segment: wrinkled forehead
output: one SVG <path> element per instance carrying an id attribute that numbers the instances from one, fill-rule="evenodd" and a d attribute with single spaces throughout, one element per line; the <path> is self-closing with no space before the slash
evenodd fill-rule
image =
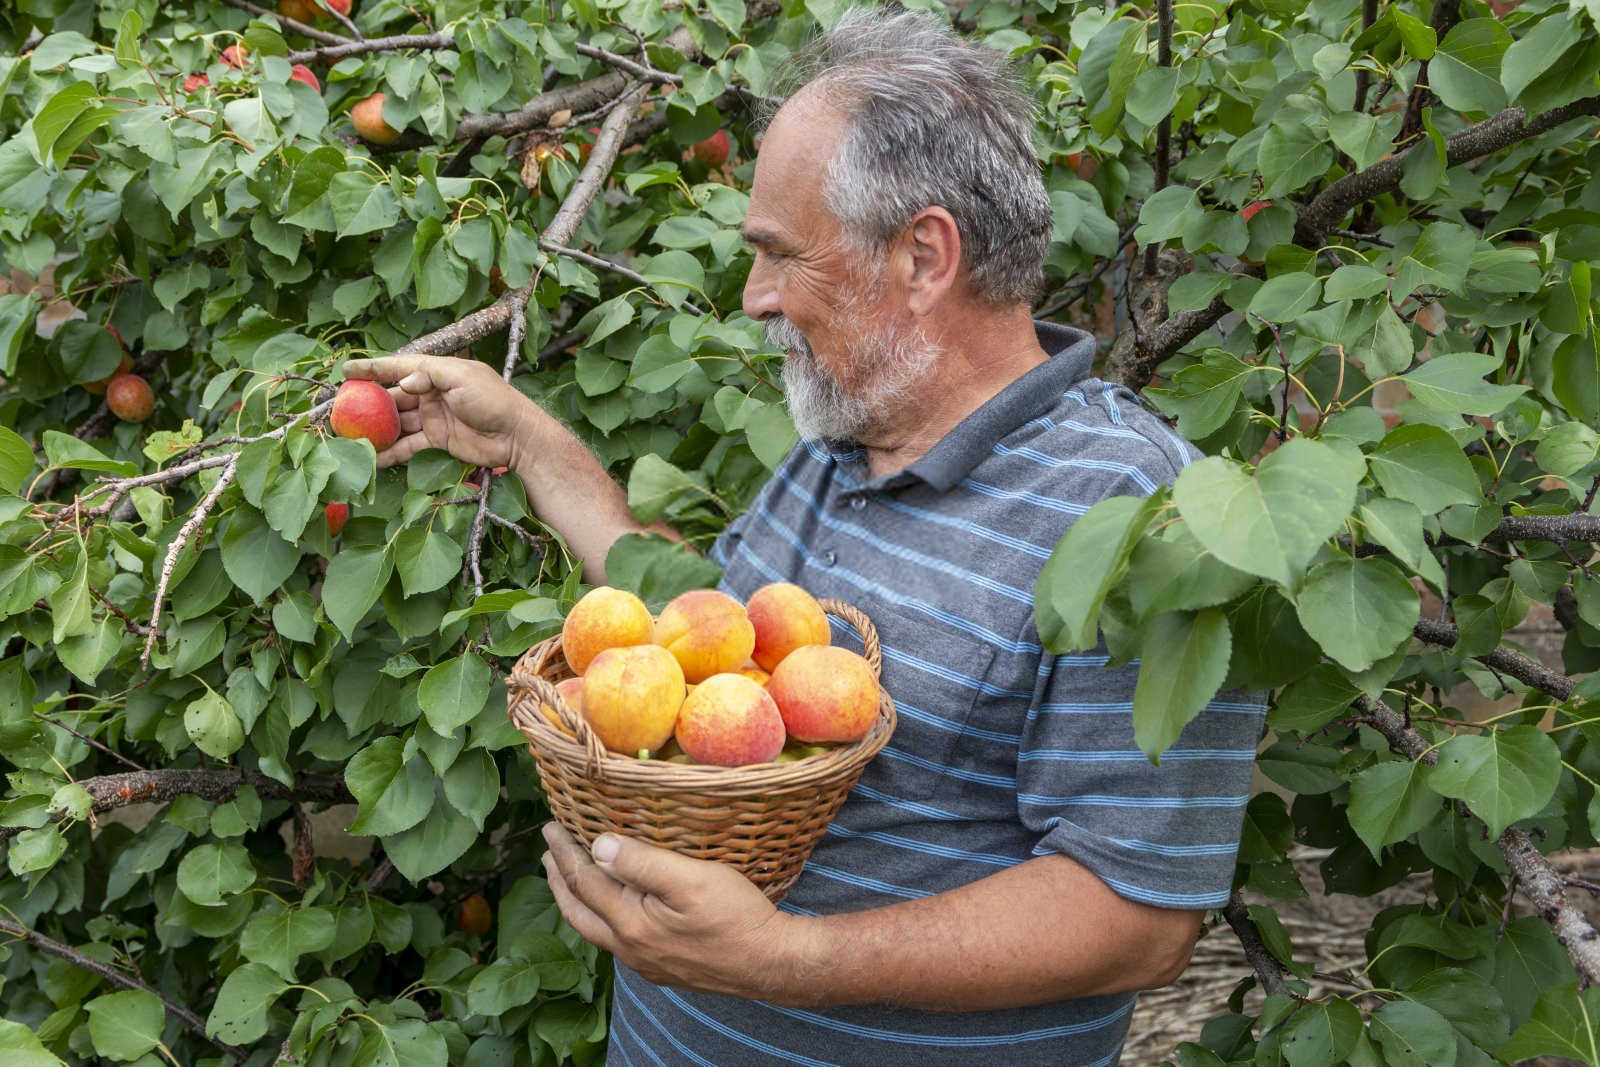
<path id="1" fill-rule="evenodd" d="M 764 225 L 800 230 L 819 221 L 814 215 L 827 213 L 822 196 L 823 181 L 844 132 L 846 118 L 817 87 L 806 86 L 789 99 L 778 112 L 767 129 L 758 155 L 747 220 L 747 230 L 758 233 Z"/>

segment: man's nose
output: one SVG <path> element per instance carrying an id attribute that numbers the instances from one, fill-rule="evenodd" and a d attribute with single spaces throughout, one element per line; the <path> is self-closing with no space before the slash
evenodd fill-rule
<path id="1" fill-rule="evenodd" d="M 758 254 L 754 259 L 742 295 L 743 310 L 753 320 L 760 321 L 781 313 L 781 309 L 772 272 L 762 261 L 763 257 Z"/>

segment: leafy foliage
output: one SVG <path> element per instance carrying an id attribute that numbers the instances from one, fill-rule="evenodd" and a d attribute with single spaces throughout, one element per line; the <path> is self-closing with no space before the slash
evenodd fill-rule
<path id="1" fill-rule="evenodd" d="M 19 1062 L 293 1055 L 297 1063 L 596 1063 L 604 1056 L 608 965 L 560 921 L 538 868 L 535 828 L 549 816 L 532 763 L 504 716 L 504 671 L 582 591 L 570 554 L 530 513 L 521 485 L 433 453 L 379 472 L 370 446 L 329 436 L 315 414 L 344 357 L 460 340 L 576 430 L 620 479 L 639 518 L 671 522 L 702 547 L 740 510 L 794 440 L 759 327 L 737 311 L 749 257 L 739 238 L 752 168 L 751 111 L 777 64 L 838 2 L 363 3 L 353 16 L 363 35 L 446 34 L 450 40 L 317 61 L 318 40 L 227 1 L 27 0 L 0 17 L 0 252 L 16 283 L 0 296 L 0 747 L 10 769 L 0 820 L 9 874 L 0 884 L 7 934 L 0 1047 Z M 1099 503 L 1071 527 L 1039 581 L 1039 633 L 1055 651 L 1107 643 L 1116 658 L 1145 660 L 1134 709 L 1139 745 L 1157 759 L 1219 685 L 1273 693 L 1261 769 L 1293 799 L 1253 799 L 1239 856 L 1240 887 L 1278 901 L 1305 893 L 1285 855 L 1296 842 L 1330 850 L 1320 872 L 1330 891 L 1366 895 L 1431 870 L 1429 902 L 1380 912 L 1355 986 L 1304 999 L 1311 973 L 1268 907 L 1246 911 L 1285 988 L 1247 1006 L 1241 991 L 1178 1063 L 1477 1063 L 1553 1053 L 1595 1062 L 1597 1008 L 1544 920 L 1507 912 L 1507 876 L 1541 851 L 1596 845 L 1600 808 L 1589 673 L 1600 659 L 1600 586 L 1566 542 L 1600 539 L 1587 513 L 1600 480 L 1600 368 L 1591 277 L 1600 251 L 1595 3 L 1379 2 L 1261 0 L 1142 9 L 1047 0 L 1024 4 L 952 4 L 963 29 L 1021 59 L 1042 104 L 1037 137 L 1057 226 L 1044 311 L 1103 297 L 1139 311 L 1145 244 L 1187 258 L 1107 364 L 1207 452 L 1154 497 Z M 716 577 L 710 564 L 658 539 L 625 537 L 607 571 L 655 604 Z M 581 163 L 645 60 L 648 94 L 599 198 L 583 197 Z M 1537 600 L 1568 622 L 1565 675 L 1531 674 L 1502 642 Z M 157 412 L 144 424 L 114 420 L 87 386 L 114 374 L 123 353 L 156 385 Z M 350 833 L 374 838 L 373 864 L 315 854 L 305 813 L 331 801 L 355 804 Z M 527 286 L 518 346 L 451 325 Z M 351 135 L 349 108 L 376 91 L 401 141 L 382 149 Z M 1446 696 L 1463 683 L 1521 706 L 1471 725 Z M 481 890 L 498 916 L 489 936 L 457 929 L 453 904 Z M 735 157 L 713 174 L 684 150 L 725 126 Z M 566 203 L 581 213 L 565 242 L 546 238 Z M 330 502 L 352 505 L 337 536 L 318 514 Z M 298 62 L 316 64 L 322 92 L 289 75 Z M 1442 597 L 1449 641 L 1420 612 Z M 233 43 L 249 49 L 242 70 L 220 59 Z M 1529 851 L 1495 847 L 1531 829 Z"/>

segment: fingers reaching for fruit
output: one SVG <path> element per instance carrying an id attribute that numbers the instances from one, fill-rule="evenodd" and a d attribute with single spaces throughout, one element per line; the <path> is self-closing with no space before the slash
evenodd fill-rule
<path id="1" fill-rule="evenodd" d="M 475 360 L 451 357 L 401 355 L 350 361 L 343 367 L 346 379 L 395 384 L 387 390 L 399 412 L 397 438 L 379 449 L 378 462 L 385 466 L 406 461 L 426 447 L 443 448 L 465 463 L 490 467 L 514 466 L 523 442 L 529 439 L 528 422 L 538 417 L 538 409 L 491 368 Z"/>

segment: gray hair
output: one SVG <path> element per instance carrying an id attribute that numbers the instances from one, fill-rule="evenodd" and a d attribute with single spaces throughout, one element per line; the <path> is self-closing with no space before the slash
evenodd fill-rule
<path id="1" fill-rule="evenodd" d="M 993 304 L 1031 303 L 1037 294 L 1052 237 L 1052 212 L 1031 138 L 1035 104 L 1008 59 L 998 51 L 962 39 L 930 13 L 910 11 L 892 13 L 856 8 L 787 60 L 778 78 L 784 97 L 806 85 L 816 85 L 846 116 L 845 132 L 823 182 L 824 201 L 860 252 L 881 254 L 916 213 L 931 205 L 943 206 L 954 217 L 961 239 L 963 263 L 977 292 Z"/>

